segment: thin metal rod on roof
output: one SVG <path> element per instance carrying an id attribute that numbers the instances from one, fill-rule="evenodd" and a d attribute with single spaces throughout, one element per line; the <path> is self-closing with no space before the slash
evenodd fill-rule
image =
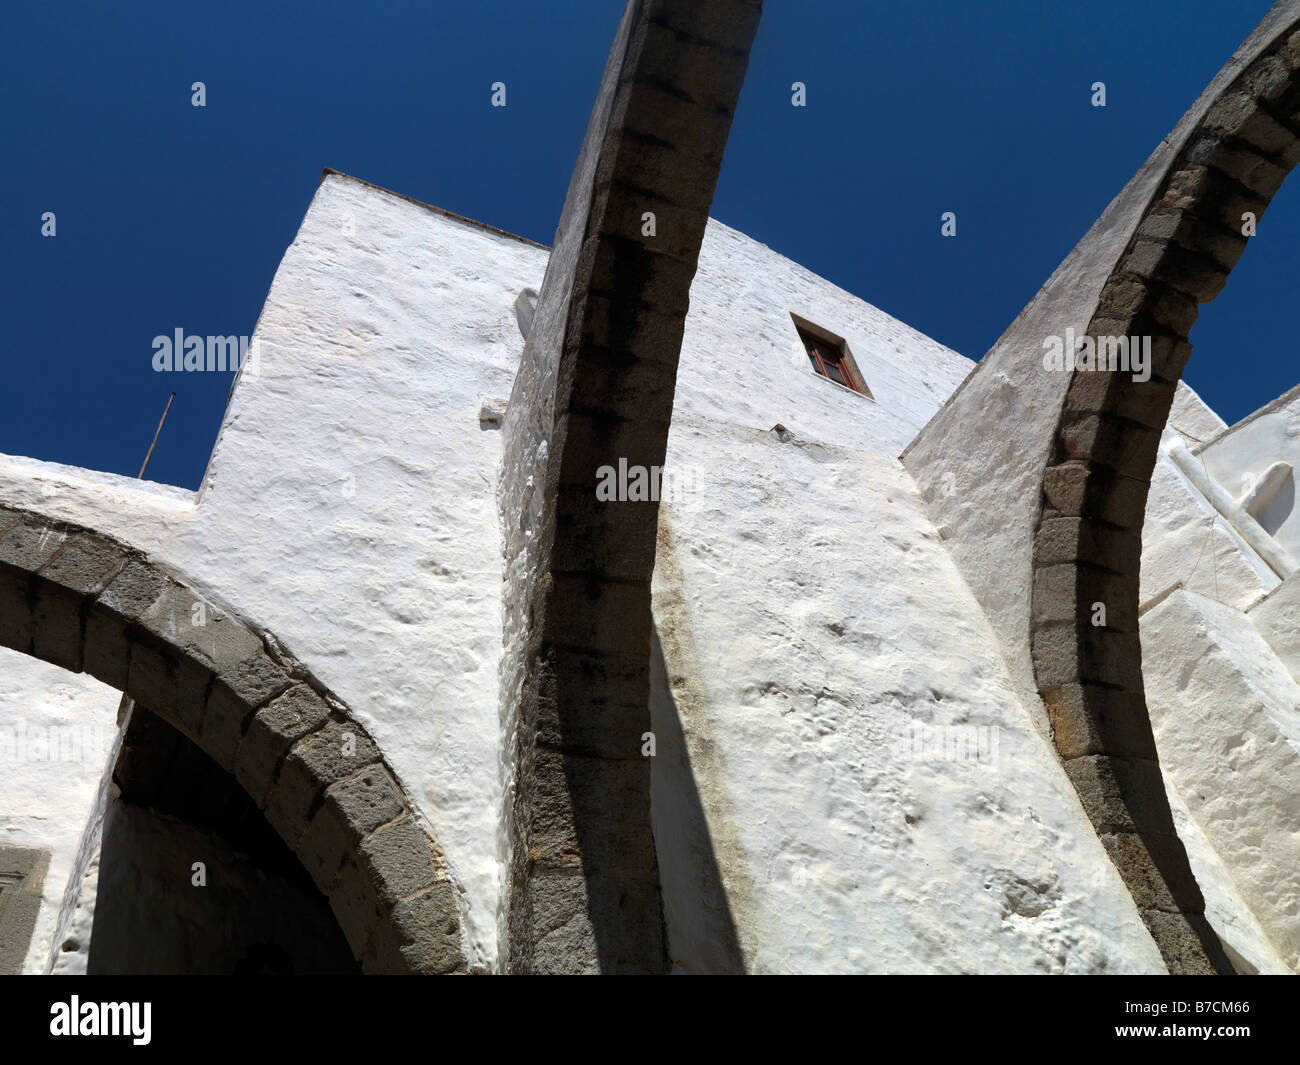
<path id="1" fill-rule="evenodd" d="M 152 455 L 162 428 L 173 401 L 176 394 L 173 390 L 171 393 L 161 419 L 138 475 L 136 479 L 142 479 L 148 463 Z"/>

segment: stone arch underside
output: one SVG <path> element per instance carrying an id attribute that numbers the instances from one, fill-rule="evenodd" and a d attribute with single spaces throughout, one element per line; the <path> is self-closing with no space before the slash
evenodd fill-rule
<path id="1" fill-rule="evenodd" d="M 84 672 L 117 689 L 179 730 L 240 783 L 325 895 L 355 957 L 368 973 L 448 973 L 466 971 L 456 888 L 438 846 L 421 825 L 412 805 L 377 747 L 352 713 L 269 635 L 263 636 L 229 612 L 220 612 L 189 585 L 140 552 L 98 532 L 22 510 L 0 507 L 0 643 L 74 672 Z"/>
<path id="2" fill-rule="evenodd" d="M 1148 488 L 1177 384 L 1193 349 L 1187 340 L 1201 304 L 1216 297 L 1245 247 L 1243 215 L 1261 216 L 1292 167 L 1300 160 L 1300 2 L 1280 2 L 1217 80 L 1224 86 L 1198 105 L 1166 142 L 1175 149 L 1097 298 L 1086 333 L 1093 338 L 1152 337 L 1152 376 L 1144 383 L 1126 371 L 1073 370 L 1054 429 L 1034 528 L 1032 566 L 1031 654 L 1035 681 L 1049 713 L 1055 745 L 1100 838 L 1128 887 L 1171 972 L 1233 971 L 1204 915 L 1204 903 L 1169 811 L 1144 694 L 1138 617 L 1141 538 Z M 1097 602 L 1106 606 L 1105 626 L 1092 622 Z"/>
<path id="3" fill-rule="evenodd" d="M 508 869 L 502 936 L 504 967 L 509 972 L 659 973 L 667 970 L 667 936 L 651 808 L 651 769 L 641 749 L 650 730 L 651 597 L 658 519 L 656 500 L 601 501 L 595 492 L 602 468 L 663 468 L 673 410 L 677 367 L 700 246 L 761 10 L 761 0 L 629 0 L 614 41 L 571 181 L 502 428 L 505 456 L 498 496 L 503 522 L 506 592 L 502 678 L 503 735 L 512 775 L 507 791 L 505 864 Z"/>

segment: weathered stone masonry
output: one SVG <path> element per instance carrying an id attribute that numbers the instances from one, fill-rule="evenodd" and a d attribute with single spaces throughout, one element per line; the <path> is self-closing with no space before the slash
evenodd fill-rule
<path id="1" fill-rule="evenodd" d="M 943 407 L 902 454 L 951 553 L 991 622 L 1020 698 L 1043 709 L 1038 722 L 1052 737 L 1072 782 L 1171 972 L 1227 971 L 1228 962 L 1203 917 L 1203 902 L 1169 815 L 1143 692 L 1137 616 L 1141 538 L 1148 485 L 1177 382 L 1191 350 L 1187 340 L 1199 303 L 1216 295 L 1244 247 L 1243 212 L 1259 216 L 1297 158 L 1295 76 L 1300 0 L 1284 0 L 1273 8 Z M 1134 382 L 1131 370 L 1050 372 L 1043 366 L 1044 340 L 1071 332 L 1092 337 L 1151 336 L 1154 372 L 1149 382 Z M 1093 625 L 1093 603 L 1106 606 L 1106 626 Z"/>
<path id="2" fill-rule="evenodd" d="M 1300 157 L 1300 4 L 1283 3 L 1269 15 L 1274 25 L 1191 131 L 1184 133 L 1179 151 L 1105 285 L 1088 330 L 1090 337 L 1152 336 L 1154 371 L 1148 382 L 1136 382 L 1128 372 L 1074 371 L 1061 411 L 1052 458 L 1042 477 L 1042 501 L 1034 542 L 1032 649 L 1035 675 L 1051 719 L 1055 743 L 1090 818 L 1130 890 L 1149 929 L 1172 972 L 1232 971 L 1204 915 L 1204 904 L 1169 811 L 1143 691 L 1138 615 L 1141 536 L 1148 488 L 1175 388 L 1191 353 L 1188 337 L 1200 304 L 1217 296 L 1246 245 L 1242 216 L 1248 211 L 1258 218 Z M 1090 620 L 1097 601 L 1108 609 L 1104 628 Z"/>
<path id="3" fill-rule="evenodd" d="M 650 765 L 640 749 L 649 729 L 650 593 L 657 530 L 657 503 L 596 501 L 597 470 L 604 465 L 663 465 L 689 290 L 760 7 L 756 0 L 633 0 L 625 10 L 571 183 L 504 425 L 507 461 L 500 492 L 506 547 L 507 604 L 502 675 L 509 881 L 503 928 L 509 971 L 663 971 L 666 955 L 660 888 L 650 816 Z M 655 215 L 655 236 L 643 236 L 646 212 Z"/>
<path id="4" fill-rule="evenodd" d="M 261 636 L 231 614 L 217 611 L 196 591 L 131 548 L 98 533 L 21 510 L 0 508 L 0 643 L 75 672 L 85 672 L 118 689 L 174 726 L 239 781 L 326 895 L 348 942 L 366 972 L 446 973 L 465 970 L 457 895 L 437 845 L 419 825 L 411 804 L 366 733 L 343 704 L 322 686 L 270 636 Z"/>

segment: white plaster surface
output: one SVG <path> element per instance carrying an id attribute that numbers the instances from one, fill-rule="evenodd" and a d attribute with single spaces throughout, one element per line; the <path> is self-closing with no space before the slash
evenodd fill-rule
<path id="1" fill-rule="evenodd" d="M 1016 698 L 991 630 L 939 540 L 907 472 L 888 454 L 821 445 L 679 415 L 670 431 L 669 468 L 691 466 L 661 510 L 661 546 L 654 587 L 655 616 L 672 694 L 689 747 L 702 809 L 747 970 L 761 972 L 1159 972 L 1164 968 L 1123 884 L 1106 857 L 1051 749 Z M 655 798 L 657 847 L 673 856 L 674 881 L 664 883 L 671 949 L 676 966 L 691 972 L 718 944 L 694 938 L 701 928 L 673 921 L 674 905 L 711 879 L 698 828 L 685 823 L 679 803 L 667 819 Z M 914 750 L 913 726 L 985 730 L 984 755 L 950 761 Z"/>
<path id="2" fill-rule="evenodd" d="M 512 307 L 520 288 L 539 286 L 547 251 L 423 207 L 348 178 L 329 176 L 278 270 L 254 333 L 262 351 L 257 373 L 238 380 L 197 503 L 193 494 L 20 459 L 0 462 L 0 500 L 100 529 L 141 548 L 194 583 L 215 604 L 272 633 L 344 700 L 373 735 L 441 843 L 462 895 L 472 965 L 488 969 L 494 962 L 497 871 L 494 838 L 499 803 L 497 665 L 501 639 L 499 527 L 492 494 L 499 460 L 499 433 L 479 427 L 482 398 L 508 394 L 522 343 Z"/>
<path id="3" fill-rule="evenodd" d="M 703 242 L 685 329 L 674 410 L 765 431 L 779 422 L 803 438 L 897 455 L 922 428 L 974 367 L 974 363 L 737 231 L 711 219 Z M 874 400 L 814 373 L 791 316 L 792 312 L 845 340 Z"/>
<path id="4" fill-rule="evenodd" d="M 1295 16 L 1291 0 L 1276 5 L 1236 51 L 1166 137 L 1158 141 L 1159 131 L 1153 131 L 1154 151 L 987 354 L 951 400 L 902 454 L 955 561 L 986 613 L 999 640 L 1017 692 L 1026 705 L 1036 708 L 1035 719 L 1046 734 L 1048 724 L 1034 680 L 1029 637 L 1033 537 L 1041 494 L 1041 476 L 1054 442 L 1054 431 L 1070 374 L 1043 370 L 1043 339 L 1084 333 L 1098 305 L 1100 294 L 1177 155 L 1219 96 L 1251 60 L 1264 52 Z"/>
<path id="5" fill-rule="evenodd" d="M 1236 498 L 1240 498 L 1260 474 L 1277 461 L 1288 462 L 1294 469 L 1300 469 L 1300 385 L 1286 394 L 1225 431 L 1201 448 L 1199 454 L 1209 472 Z M 1274 500 L 1256 515 L 1259 524 L 1296 558 L 1300 558 L 1300 509 L 1296 505 L 1296 482 L 1293 474 L 1288 476 Z"/>
<path id="6" fill-rule="evenodd" d="M 76 674 L 5 648 L 0 648 L 0 845 L 42 849 L 52 853 L 42 886 L 42 901 L 23 971 L 44 971 L 65 890 L 77 862 L 78 847 L 117 732 L 116 714 L 121 694 L 86 675 Z"/>
<path id="7" fill-rule="evenodd" d="M 1153 472 L 1144 519 L 1139 601 L 1147 603 L 1176 584 L 1239 609 L 1246 609 L 1276 587 L 1280 579 L 1200 492 L 1162 449 Z"/>
<path id="8" fill-rule="evenodd" d="M 1254 625 L 1296 680 L 1300 681 L 1300 575 L 1293 575 L 1250 610 L 1249 615 Z"/>
<path id="9" fill-rule="evenodd" d="M 1238 890 L 1288 968 L 1300 971 L 1300 808 L 1295 798 L 1300 792 L 1300 689 L 1245 614 L 1193 593 L 1177 590 L 1141 618 L 1147 698 L 1164 771 L 1232 876 Z"/>
<path id="10" fill-rule="evenodd" d="M 1225 430 L 1228 426 L 1185 381 L 1180 381 L 1175 391 L 1174 399 L 1167 422 L 1168 427 L 1176 430 L 1193 446 L 1209 440 Z"/>
<path id="11" fill-rule="evenodd" d="M 685 971 L 722 967 L 729 919 L 745 966 L 756 971 L 1161 971 L 1163 963 L 1029 709 L 992 624 L 981 610 L 896 455 L 940 409 L 974 364 L 716 221 L 707 231 L 686 328 L 666 473 L 654 605 L 663 659 L 656 666 L 656 715 L 676 714 L 684 740 L 682 756 L 655 767 L 656 819 L 674 964 Z M 523 344 L 514 307 L 521 289 L 539 288 L 548 252 L 347 178 L 327 176 L 277 273 L 256 331 L 262 359 L 237 385 L 199 494 L 27 459 L 0 457 L 0 500 L 95 528 L 139 547 L 192 582 L 216 605 L 271 633 L 347 703 L 375 738 L 442 846 L 461 895 L 473 967 L 497 964 L 503 560 L 496 496 L 503 435 L 479 415 L 510 392 Z M 969 463 L 947 479 L 936 466 L 924 482 L 932 499 L 951 494 L 968 532 L 1002 533 L 1008 512 L 976 482 L 1004 475 L 1021 438 L 1003 430 L 1023 401 L 1003 375 L 980 406 L 981 432 L 996 424 L 1005 438 L 992 459 L 961 439 Z M 1163 483 L 1148 529 L 1171 549 L 1151 554 L 1153 579 L 1174 582 L 1201 533 L 1199 504 L 1176 482 Z M 852 393 L 812 373 L 790 317 L 792 311 L 845 338 L 875 400 Z M 93 879 L 94 861 L 74 857 L 94 816 L 98 769 L 82 790 L 52 796 L 66 868 L 46 881 L 55 910 L 70 874 Z M 1213 554 L 1228 601 L 1245 606 L 1269 589 L 1221 529 Z M 949 730 L 921 737 L 996 742 L 996 764 L 915 752 L 913 726 Z M 992 540 L 984 559 L 1007 596 L 1028 590 Z M 1189 434 L 1214 427 L 1194 395 L 1175 409 Z M 92 681 L 31 662 L 102 697 L 110 731 L 118 696 Z M 1233 946 L 1266 957 L 1240 914 Z M 74 930 L 94 912 L 88 895 L 68 913 Z M 1225 886 L 1219 911 L 1230 924 L 1236 896 Z M 689 766 L 693 791 L 664 781 Z"/>
<path id="12" fill-rule="evenodd" d="M 1176 830 L 1185 847 L 1192 870 L 1205 900 L 1206 918 L 1227 948 L 1245 961 L 1250 969 L 1261 975 L 1290 975 L 1292 971 L 1281 957 L 1236 887 L 1229 869 L 1217 853 L 1166 773 L 1165 784 Z"/>
<path id="13" fill-rule="evenodd" d="M 340 696 L 366 725 L 428 820 L 462 889 L 472 964 L 485 969 L 495 964 L 499 862 L 494 840 L 500 805 L 497 666 L 502 634 L 500 534 L 493 498 L 500 459 L 500 433 L 480 427 L 483 400 L 509 394 L 522 345 L 514 308 L 520 290 L 540 287 L 548 251 L 442 214 L 349 178 L 327 176 L 276 275 L 255 332 L 261 353 L 256 370 L 238 380 L 201 491 L 193 492 L 24 458 L 0 457 L 0 500 L 95 528 L 141 548 L 197 586 L 214 604 L 273 634 Z M 762 429 L 782 419 L 805 432 L 896 451 L 915 433 L 967 371 L 971 363 L 739 233 L 713 222 L 706 238 L 685 341 L 678 404 Z M 812 374 L 791 319 L 792 310 L 845 337 L 877 400 L 869 400 Z M 715 374 L 720 349 L 743 398 L 740 405 L 719 400 Z M 77 811 L 78 831 L 90 806 Z"/>

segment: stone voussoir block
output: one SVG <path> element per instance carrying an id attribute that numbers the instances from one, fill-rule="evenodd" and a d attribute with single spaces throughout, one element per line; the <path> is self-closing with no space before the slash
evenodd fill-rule
<path id="1" fill-rule="evenodd" d="M 1141 916 L 1172 975 L 1230 975 L 1234 971 L 1222 950 L 1216 933 L 1203 915 L 1192 913 L 1170 913 L 1157 910 L 1142 910 Z M 1212 961 L 1206 944 L 1210 944 L 1215 957 Z"/>
<path id="2" fill-rule="evenodd" d="M 1129 832 L 1171 834 L 1175 832 L 1159 763 L 1153 759 L 1133 760 L 1110 754 L 1085 754 L 1066 761 L 1064 767 L 1097 832 Z"/>
<path id="3" fill-rule="evenodd" d="M 547 612 L 547 638 L 556 646 L 593 652 L 626 653 L 649 653 L 651 622 L 648 582 L 625 583 L 573 575 L 556 574 L 552 583 L 551 600 Z"/>
<path id="4" fill-rule="evenodd" d="M 237 751 L 248 723 L 256 710 L 292 685 L 292 677 L 260 650 L 215 676 L 209 691 L 199 731 L 199 745 L 224 768 L 233 772 Z"/>
<path id="5" fill-rule="evenodd" d="M 1238 88 L 1247 95 L 1271 102 L 1283 95 L 1293 84 L 1292 72 L 1283 58 L 1276 53 L 1259 57 L 1238 80 Z"/>
<path id="6" fill-rule="evenodd" d="M 697 93 L 711 73 L 702 66 L 718 56 L 702 49 L 696 56 L 689 56 L 678 51 L 675 57 L 679 61 L 674 71 L 650 75 L 639 73 L 621 87 L 627 92 L 624 120 L 627 129 L 647 131 L 679 150 L 719 165 L 727 140 L 733 116 L 730 107 L 721 109 L 709 102 L 701 103 L 683 94 Z M 697 213 L 700 209 L 697 201 L 688 201 Z M 695 64 L 680 61 L 694 58 Z M 730 66 L 734 69 L 740 64 L 732 62 Z"/>
<path id="7" fill-rule="evenodd" d="M 1268 200 L 1231 188 L 1222 188 L 1191 205 L 1189 209 L 1201 217 L 1246 237 L 1244 230 L 1249 220 L 1247 216 L 1252 216 L 1257 226 L 1268 206 Z"/>
<path id="8" fill-rule="evenodd" d="M 1149 485 L 1146 480 L 1119 475 L 1109 467 L 1083 460 L 1070 460 L 1047 468 L 1044 472 L 1043 491 L 1049 503 L 1064 516 L 1094 516 L 1113 525 L 1136 529 L 1142 528 Z"/>
<path id="9" fill-rule="evenodd" d="M 1157 209 L 1148 213 L 1139 225 L 1137 236 L 1155 240 L 1172 240 L 1182 247 L 1198 251 L 1210 256 L 1220 267 L 1229 271 L 1235 266 L 1246 246 L 1248 238 L 1236 227 L 1230 232 L 1216 221 L 1212 221 L 1188 210 Z"/>
<path id="10" fill-rule="evenodd" d="M 600 872 L 647 876 L 654 875 L 655 865 L 649 803 L 650 759 L 615 760 L 568 753 L 538 747 L 531 765 L 532 791 L 520 801 L 519 813 L 526 813 L 530 829 L 528 849 L 534 867 L 552 872 L 580 870 L 587 876 Z M 576 825 L 585 825 L 585 838 L 580 846 L 574 831 Z"/>
<path id="11" fill-rule="evenodd" d="M 1137 240 L 1120 261 L 1118 268 L 1119 272 L 1153 278 L 1201 302 L 1211 301 L 1221 292 L 1229 274 L 1207 253 L 1187 249 L 1173 241 Z"/>
<path id="12" fill-rule="evenodd" d="M 684 322 L 680 317 L 662 314 L 648 308 L 635 308 L 635 315 L 620 302 L 595 293 L 588 293 L 582 320 L 581 343 L 585 351 L 588 347 L 608 351 L 616 359 L 622 352 L 635 351 L 640 360 L 661 363 L 676 370 L 679 361 L 681 340 L 684 333 Z"/>
<path id="13" fill-rule="evenodd" d="M 130 551 L 124 546 L 92 533 L 75 533 L 64 542 L 61 549 L 40 568 L 39 574 L 43 580 L 83 596 L 98 595 L 120 572 L 130 558 Z"/>
<path id="14" fill-rule="evenodd" d="M 650 25 L 660 27 L 673 34 L 679 46 L 692 41 L 700 42 L 719 52 L 746 55 L 757 29 L 762 5 L 758 0 L 721 0 L 716 3 L 705 5 L 659 5 L 648 21 Z"/>
<path id="15" fill-rule="evenodd" d="M 1196 297 L 1170 287 L 1162 281 L 1154 279 L 1149 284 L 1151 298 L 1144 309 L 1148 310 L 1158 326 L 1162 326 L 1161 333 L 1172 333 L 1180 339 L 1186 339 L 1196 321 L 1199 311 L 1199 302 Z"/>
<path id="16" fill-rule="evenodd" d="M 457 891 L 449 881 L 439 881 L 423 891 L 396 904 L 387 919 L 376 928 L 362 954 L 362 966 L 365 973 L 442 975 L 467 972 L 467 966 L 461 941 Z"/>
<path id="17" fill-rule="evenodd" d="M 79 673 L 83 667 L 84 616 L 91 598 L 103 590 L 125 564 L 129 556 L 127 548 L 91 533 L 73 533 L 39 570 L 33 614 L 33 651 L 38 657 Z"/>
<path id="18" fill-rule="evenodd" d="M 306 684 L 296 684 L 269 702 L 254 714 L 240 743 L 235 758 L 235 776 L 250 795 L 263 809 L 281 759 L 295 742 L 322 727 L 329 718 L 330 708 L 323 698 Z"/>
<path id="19" fill-rule="evenodd" d="M 569 753 L 612 759 L 636 760 L 642 758 L 643 734 L 649 729 L 648 702 L 650 689 L 648 663 L 637 656 L 610 655 L 552 648 L 550 661 L 539 669 L 536 717 L 528 722 L 539 746 Z M 562 687 L 556 677 L 567 678 Z"/>
<path id="20" fill-rule="evenodd" d="M 606 210 L 601 219 L 601 231 L 614 236 L 645 241 L 648 247 L 695 263 L 707 218 L 700 210 L 680 206 L 639 187 L 616 183 L 611 189 Z M 644 218 L 647 213 L 653 214 L 653 234 L 645 232 L 651 220 Z"/>
<path id="21" fill-rule="evenodd" d="M 15 525 L 28 516 L 25 512 L 0 505 L 0 538 L 6 533 Z"/>
<path id="22" fill-rule="evenodd" d="M 1294 135 L 1275 121 L 1261 108 L 1259 99 L 1247 92 L 1233 91 L 1222 95 L 1202 120 L 1202 128 L 1214 134 L 1232 136 L 1242 139 L 1266 152 L 1278 153 L 1294 140 Z"/>
<path id="23" fill-rule="evenodd" d="M 689 289 L 695 266 L 694 261 L 685 261 L 659 249 L 650 241 L 602 233 L 587 242 L 580 256 L 579 275 L 587 277 L 590 292 L 607 295 L 611 299 L 629 302 L 670 315 L 685 315 L 689 309 Z"/>
<path id="24" fill-rule="evenodd" d="M 1097 320 L 1118 320 L 1122 321 L 1130 319 L 1147 306 L 1151 298 L 1147 285 L 1137 279 L 1118 277 L 1113 277 L 1106 282 L 1099 297 L 1098 303 Z"/>
<path id="25" fill-rule="evenodd" d="M 311 821 L 298 849 L 299 857 L 321 891 L 328 895 L 345 858 L 355 852 L 367 835 L 383 825 L 409 814 L 410 810 L 399 788 L 381 765 L 375 764 L 326 788 L 323 800 Z"/>
<path id="26" fill-rule="evenodd" d="M 1216 175 L 1205 165 L 1186 165 L 1170 174 L 1167 180 L 1159 205 L 1163 207 L 1177 210 L 1186 210 L 1211 193 L 1216 186 L 1216 180 L 1221 185 L 1221 178 L 1216 179 Z"/>
<path id="27" fill-rule="evenodd" d="M 1129 890 L 1139 910 L 1156 910 L 1168 913 L 1204 913 L 1204 899 L 1188 864 L 1183 844 L 1176 835 L 1161 835 L 1150 833 L 1098 831 L 1098 836 Z"/>
<path id="28" fill-rule="evenodd" d="M 1300 30 L 1289 36 L 1281 45 L 1277 54 L 1291 71 L 1300 70 Z"/>
<path id="29" fill-rule="evenodd" d="M 1179 381 L 1193 351 L 1193 346 L 1184 339 L 1168 336 L 1157 329 L 1152 339 L 1152 358 L 1151 374 L 1153 379 L 1174 384 Z"/>
<path id="30" fill-rule="evenodd" d="M 1068 760 L 1091 755 L 1112 755 L 1125 758 L 1155 760 L 1156 746 L 1146 706 L 1142 694 L 1093 684 L 1072 684 L 1043 692 L 1056 747 L 1062 759 Z"/>
<path id="31" fill-rule="evenodd" d="M 566 363 L 560 372 L 572 375 L 572 389 L 566 389 L 570 397 L 570 411 L 584 409 L 598 411 L 640 409 L 651 422 L 664 423 L 671 417 L 677 377 L 670 366 L 620 356 L 603 349 L 584 349 L 578 358 Z"/>
<path id="32" fill-rule="evenodd" d="M 1129 422 L 1107 414 L 1082 414 L 1075 417 L 1063 417 L 1059 435 L 1069 458 L 1103 465 L 1126 477 L 1148 481 L 1155 462 L 1160 436 L 1159 430 Z"/>
<path id="33" fill-rule="evenodd" d="M 67 533 L 47 525 L 33 516 L 24 516 L 21 520 L 11 525 L 0 537 L 0 563 L 31 573 L 36 572 L 49 561 L 64 544 L 68 537 Z"/>
<path id="34" fill-rule="evenodd" d="M 556 509 L 556 542 L 552 570 L 569 574 L 586 573 L 624 580 L 644 580 L 652 569 L 655 555 L 657 524 L 657 504 L 647 501 L 596 499 L 594 486 L 560 485 Z"/>
<path id="35" fill-rule="evenodd" d="M 1137 422 L 1152 428 L 1162 429 L 1166 422 L 1176 390 L 1176 384 L 1154 378 L 1143 381 L 1134 380 L 1131 372 L 1078 371 L 1073 377 L 1065 399 L 1065 410 L 1106 413 Z M 1145 361 L 1146 354 L 1139 356 Z"/>
<path id="36" fill-rule="evenodd" d="M 1201 137 L 1188 148 L 1188 161 L 1207 165 L 1218 170 L 1247 188 L 1253 193 L 1264 198 L 1271 198 L 1281 186 L 1287 175 L 1285 169 L 1255 151 L 1248 145 L 1212 137 Z"/>
<path id="37" fill-rule="evenodd" d="M 131 557 L 87 608 L 85 629 L 84 670 L 105 683 L 126 692 L 129 681 L 130 643 L 128 633 L 167 590 L 171 581 L 155 567 L 137 557 Z"/>
<path id="38" fill-rule="evenodd" d="M 1061 563 L 1035 566 L 1033 576 L 1032 617 L 1035 624 L 1041 626 L 1088 623 L 1122 632 L 1136 633 L 1138 629 L 1138 609 L 1137 596 L 1129 577 L 1085 563 Z"/>
<path id="39" fill-rule="evenodd" d="M 359 849 L 363 867 L 383 908 L 390 908 L 402 899 L 431 886 L 446 874 L 434 843 L 413 818 L 405 817 L 378 827 L 365 838 Z"/>
<path id="40" fill-rule="evenodd" d="M 1097 683 L 1139 691 L 1142 685 L 1140 640 L 1137 635 L 1102 628 L 1059 626 L 1036 629 L 1032 635 L 1031 645 L 1036 679 L 1041 690 L 1052 690 L 1083 682 Z"/>
<path id="41" fill-rule="evenodd" d="M 663 465 L 668 422 L 636 421 L 618 417 L 603 409 L 569 409 L 557 419 L 552 439 L 563 444 L 563 455 L 557 481 L 559 485 L 590 489 L 594 500 L 602 466 L 616 471 L 625 463 L 629 471 L 636 466 L 644 468 L 648 477 L 652 467 Z M 585 397 L 580 393 L 574 398 L 580 401 Z"/>
<path id="42" fill-rule="evenodd" d="M 1119 574 L 1136 575 L 1139 570 L 1141 551 L 1141 536 L 1139 532 L 1117 528 L 1088 517 L 1062 516 L 1044 519 L 1035 534 L 1034 559 L 1037 566 L 1084 561 Z"/>
<path id="43" fill-rule="evenodd" d="M 220 674 L 257 655 L 262 649 L 262 640 L 238 620 L 214 606 L 192 589 L 170 580 L 165 591 L 140 619 L 141 626 L 162 640 L 177 647 L 215 674 Z"/>
<path id="44" fill-rule="evenodd" d="M 291 848 L 297 847 L 307 827 L 317 801 L 327 786 L 380 759 L 378 749 L 357 723 L 349 720 L 330 720 L 321 728 L 296 742 L 285 757 L 265 809 L 268 820 Z"/>
<path id="45" fill-rule="evenodd" d="M 355 957 L 360 960 L 368 941 L 385 916 L 367 876 L 361 868 L 357 857 L 350 855 L 345 861 L 335 880 L 329 899 L 330 907 Z"/>
<path id="46" fill-rule="evenodd" d="M 127 694 L 138 704 L 144 706 L 169 723 L 174 723 L 178 718 L 178 700 L 179 668 L 178 657 L 172 648 L 133 641 L 129 643 L 129 661 Z"/>
<path id="47" fill-rule="evenodd" d="M 595 180 L 599 184 L 618 182 L 637 186 L 686 207 L 706 213 L 712 200 L 717 172 L 716 161 L 660 140 L 649 131 L 638 132 L 624 129 L 620 133 L 617 144 L 608 146 L 598 161 Z"/>

